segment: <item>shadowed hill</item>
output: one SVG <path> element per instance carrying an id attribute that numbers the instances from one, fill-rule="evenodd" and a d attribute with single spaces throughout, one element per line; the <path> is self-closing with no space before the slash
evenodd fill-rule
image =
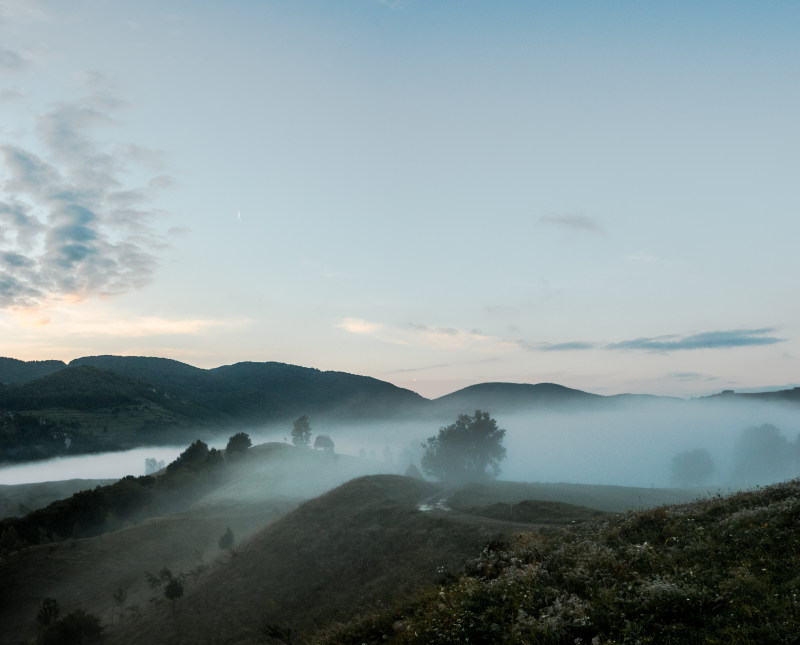
<path id="1" fill-rule="evenodd" d="M 435 643 L 443 645 L 456 642 L 555 645 L 565 643 L 797 643 L 797 605 L 800 540 L 797 517 L 800 510 L 800 480 L 753 491 L 676 506 L 656 508 L 593 522 L 555 534 L 519 533 L 510 544 L 489 545 L 470 562 L 461 578 L 434 590 L 408 606 L 374 614 L 315 641 L 335 645 L 358 643 Z"/>
<path id="2" fill-rule="evenodd" d="M 246 362 L 204 370 L 166 359 L 139 357 L 99 356 L 77 359 L 69 365 L 89 365 L 133 378 L 173 392 L 230 418 L 267 421 L 292 419 L 301 414 L 325 413 L 351 418 L 415 414 L 424 409 L 428 401 L 416 393 L 373 378 L 338 372 L 325 372 L 315 369 L 274 362 Z"/>
<path id="3" fill-rule="evenodd" d="M 444 413 L 470 413 L 477 409 L 491 410 L 493 413 L 518 411 L 535 408 L 540 410 L 574 408 L 602 402 L 605 397 L 551 383 L 529 384 L 505 383 L 482 383 L 465 388 L 439 398 L 434 401 L 437 411 Z"/>
<path id="4" fill-rule="evenodd" d="M 236 550 L 235 554 L 188 589 L 173 617 L 167 604 L 156 607 L 141 620 L 124 625 L 109 638 L 109 643 L 193 643 L 211 641 L 234 644 L 259 642 L 259 626 L 264 622 L 298 631 L 304 643 L 316 626 L 349 619 L 362 611 L 410 597 L 422 585 L 428 585 L 440 579 L 442 570 L 460 570 L 466 556 L 499 533 L 479 525 L 456 523 L 418 511 L 417 503 L 436 489 L 432 484 L 404 477 L 383 475 L 356 479 L 298 508 L 260 532 Z"/>
<path id="5" fill-rule="evenodd" d="M 55 360 L 33 361 L 23 361 L 16 359 L 4 357 L 0 357 L 0 384 L 10 385 L 20 385 L 58 371 L 63 369 L 67 366 L 64 362 Z"/>

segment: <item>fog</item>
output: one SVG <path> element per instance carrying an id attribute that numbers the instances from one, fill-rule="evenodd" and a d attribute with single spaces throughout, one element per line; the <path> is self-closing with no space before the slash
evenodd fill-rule
<path id="1" fill-rule="evenodd" d="M 60 481 L 70 479 L 112 479 L 132 475 L 137 476 L 145 474 L 145 459 L 152 458 L 168 463 L 174 460 L 187 446 L 159 446 L 140 448 L 117 452 L 110 452 L 57 458 L 44 461 L 31 462 L 0 468 L 0 485 L 9 485 L 50 481 Z"/>
<path id="2" fill-rule="evenodd" d="M 797 406 L 793 404 L 710 400 L 706 401 L 659 400 L 644 403 L 637 402 L 616 409 L 567 412 L 536 412 L 492 415 L 507 432 L 504 441 L 508 456 L 501 465 L 500 480 L 533 482 L 559 482 L 647 487 L 666 487 L 674 485 L 671 475 L 672 461 L 679 452 L 706 449 L 713 460 L 714 472 L 702 485 L 713 491 L 767 484 L 800 475 L 800 453 L 796 439 L 800 431 L 800 417 Z M 455 418 L 438 422 L 337 423 L 312 420 L 313 434 L 326 433 L 335 441 L 336 453 L 361 456 L 401 473 L 412 462 L 418 466 L 422 453 L 421 442 L 438 432 L 440 426 L 453 422 Z M 764 455 L 758 472 L 743 473 L 741 452 L 744 431 L 764 424 L 777 426 L 782 442 L 782 452 L 771 465 Z M 289 429 L 274 427 L 250 430 L 253 441 L 284 441 L 289 433 Z"/>
<path id="3" fill-rule="evenodd" d="M 714 473 L 702 484 L 711 491 L 770 483 L 800 475 L 800 446 L 795 442 L 800 431 L 800 416 L 796 405 L 777 403 L 756 403 L 736 401 L 678 401 L 662 400 L 606 410 L 493 414 L 499 425 L 507 431 L 504 442 L 508 455 L 501 465 L 500 479 L 512 481 L 599 484 L 645 487 L 665 487 L 674 485 L 671 476 L 672 461 L 679 452 L 706 449 L 714 463 Z M 383 472 L 403 473 L 411 462 L 418 466 L 423 450 L 420 444 L 456 418 L 437 421 L 343 422 L 312 418 L 312 445 L 317 434 L 328 434 L 334 441 L 336 454 L 363 457 L 363 463 L 353 467 L 353 476 Z M 71 479 L 104 479 L 143 474 L 146 457 L 171 463 L 187 445 L 138 448 L 127 451 L 61 458 L 0 468 L 0 485 Z M 777 427 L 781 444 L 764 447 L 764 454 L 752 456 L 759 461 L 757 469 L 742 467 L 742 451 L 759 452 L 758 435 L 745 446 L 742 435 L 747 429 L 767 424 Z M 254 445 L 269 442 L 290 442 L 290 424 L 245 428 Z M 228 436 L 238 429 L 208 441 L 209 446 L 224 449 Z"/>

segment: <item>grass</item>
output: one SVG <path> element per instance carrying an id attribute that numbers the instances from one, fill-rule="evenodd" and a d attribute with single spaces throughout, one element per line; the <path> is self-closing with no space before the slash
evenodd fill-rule
<path id="1" fill-rule="evenodd" d="M 518 534 L 509 544 L 487 545 L 456 581 L 430 590 L 407 607 L 387 614 L 376 613 L 355 624 L 321 635 L 317 642 L 332 644 L 367 642 L 410 643 L 615 643 L 734 644 L 796 642 L 800 607 L 800 484 L 798 480 L 761 489 L 682 505 L 631 512 L 617 518 L 592 522 L 551 535 L 530 532 Z"/>

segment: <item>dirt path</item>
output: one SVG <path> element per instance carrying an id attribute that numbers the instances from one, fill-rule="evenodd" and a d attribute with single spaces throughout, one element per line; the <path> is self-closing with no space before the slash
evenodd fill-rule
<path id="1" fill-rule="evenodd" d="M 555 527 L 551 523 L 517 522 L 509 520 L 504 520 L 466 513 L 452 509 L 447 504 L 448 498 L 453 491 L 446 489 L 424 498 L 417 505 L 418 509 L 433 516 L 444 517 L 458 522 L 488 526 L 516 531 L 528 531 Z"/>

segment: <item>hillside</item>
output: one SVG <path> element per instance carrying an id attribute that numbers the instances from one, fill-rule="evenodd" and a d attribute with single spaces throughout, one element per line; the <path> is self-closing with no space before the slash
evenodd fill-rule
<path id="1" fill-rule="evenodd" d="M 632 512 L 620 517 L 592 522 L 551 535 L 527 532 L 516 535 L 509 543 L 488 545 L 468 564 L 463 575 L 441 588 L 434 588 L 404 607 L 380 612 L 319 636 L 315 642 L 336 645 L 356 643 L 448 643 L 461 642 L 510 644 L 615 643 L 747 644 L 797 642 L 800 547 L 800 480 L 761 489 L 682 505 Z"/>
<path id="2" fill-rule="evenodd" d="M 529 384 L 505 383 L 483 383 L 464 388 L 435 400 L 436 409 L 448 413 L 467 413 L 479 409 L 508 412 L 533 409 L 543 410 L 554 409 L 575 408 L 602 402 L 605 397 L 551 383 Z"/>

